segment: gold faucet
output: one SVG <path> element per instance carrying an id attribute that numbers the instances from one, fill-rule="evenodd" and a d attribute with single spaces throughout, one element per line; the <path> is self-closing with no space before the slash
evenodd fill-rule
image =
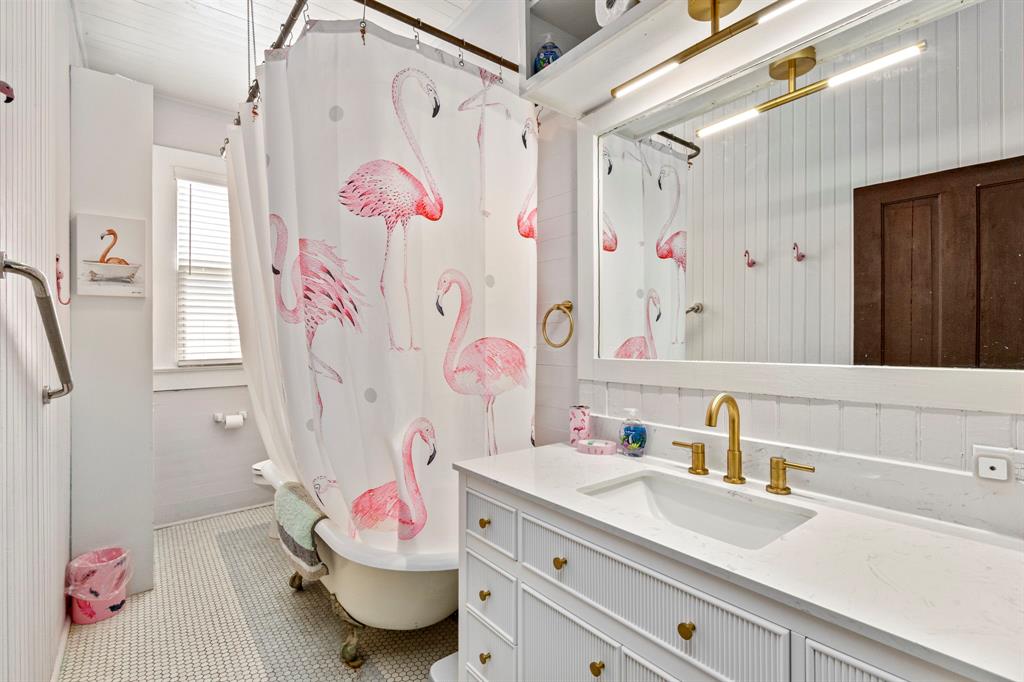
<path id="1" fill-rule="evenodd" d="M 723 479 L 726 483 L 737 484 L 742 484 L 746 482 L 742 474 L 742 452 L 740 448 L 740 418 L 738 405 L 734 397 L 727 393 L 720 393 L 712 400 L 707 409 L 705 424 L 710 427 L 716 427 L 718 414 L 723 404 L 728 408 L 728 430 L 727 471 Z"/>

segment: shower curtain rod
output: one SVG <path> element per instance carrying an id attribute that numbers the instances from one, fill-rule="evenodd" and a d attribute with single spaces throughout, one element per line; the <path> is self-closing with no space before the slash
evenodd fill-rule
<path id="1" fill-rule="evenodd" d="M 463 50 L 481 57 L 515 73 L 519 73 L 519 66 L 511 61 L 460 38 L 404 13 L 376 0 L 353 0 L 354 2 L 440 39 Z M 278 49 L 282 47 L 309 0 L 296 0 L 270 49 Z M 258 81 L 254 80 L 248 91 L 247 102 L 254 102 L 259 93 Z"/>

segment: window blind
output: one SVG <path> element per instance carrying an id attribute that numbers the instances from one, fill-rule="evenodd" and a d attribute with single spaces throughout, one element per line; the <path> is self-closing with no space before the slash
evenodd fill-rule
<path id="1" fill-rule="evenodd" d="M 176 330 L 177 365 L 182 366 L 236 364 L 242 362 L 232 286 L 230 243 L 230 223 L 227 190 L 225 186 L 177 179 L 177 311 Z"/>

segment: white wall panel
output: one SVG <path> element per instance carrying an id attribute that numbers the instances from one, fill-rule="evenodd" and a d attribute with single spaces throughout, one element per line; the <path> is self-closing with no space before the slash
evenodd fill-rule
<path id="1" fill-rule="evenodd" d="M 5 554 L 0 564 L 0 680 L 48 680 L 57 654 L 66 611 L 63 590 L 64 567 L 69 555 L 70 400 L 64 397 L 44 406 L 40 398 L 42 385 L 55 383 L 56 375 L 29 281 L 14 275 L 0 282 L 0 532 Z M 65 2 L 0 1 L 0 77 L 15 89 L 15 101 L 0 105 L 0 247 L 9 257 L 40 268 L 53 286 L 55 254 L 67 255 L 69 175 L 68 139 L 69 135 L 68 67 L 73 58 L 71 18 Z M 66 307 L 57 310 L 66 339 L 70 331 Z"/>

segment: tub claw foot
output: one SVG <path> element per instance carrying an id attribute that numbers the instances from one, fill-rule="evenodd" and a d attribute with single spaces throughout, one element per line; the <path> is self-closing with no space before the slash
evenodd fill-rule
<path id="1" fill-rule="evenodd" d="M 349 667 L 353 669 L 358 669 L 364 664 L 364 659 L 359 655 L 358 646 L 359 636 L 364 626 L 352 625 L 344 642 L 342 643 L 340 655 L 343 662 Z"/>
<path id="2" fill-rule="evenodd" d="M 303 591 L 303 579 L 300 573 L 296 571 L 292 575 L 289 580 L 289 585 L 293 590 L 298 591 Z"/>

